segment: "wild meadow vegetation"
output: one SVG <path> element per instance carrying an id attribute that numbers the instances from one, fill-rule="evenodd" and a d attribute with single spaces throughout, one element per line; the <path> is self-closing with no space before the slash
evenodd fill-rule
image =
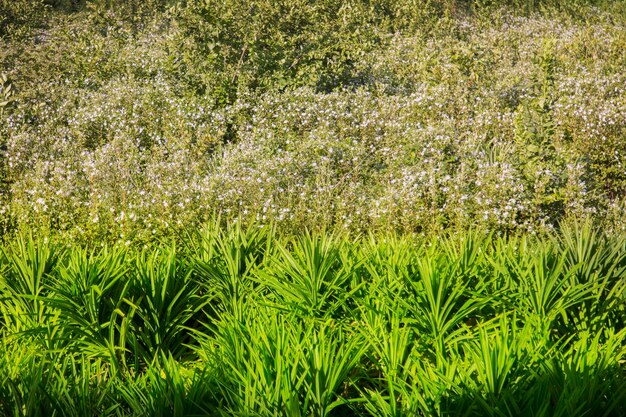
<path id="1" fill-rule="evenodd" d="M 626 1 L 599 0 L 0 0 L 0 416 L 579 416 L 624 416 L 626 407 Z"/>

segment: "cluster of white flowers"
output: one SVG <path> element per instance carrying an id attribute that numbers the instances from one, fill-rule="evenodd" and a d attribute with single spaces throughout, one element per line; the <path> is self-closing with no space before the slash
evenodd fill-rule
<path id="1" fill-rule="evenodd" d="M 160 48 L 168 33 L 127 39 L 106 62 L 116 70 L 107 78 L 60 79 L 41 86 L 37 102 L 24 103 L 0 125 L 6 141 L 5 170 L 10 186 L 0 215 L 3 221 L 62 230 L 73 235 L 115 236 L 125 242 L 131 235 L 149 238 L 168 228 L 194 226 L 212 217 L 282 223 L 287 227 L 335 225 L 353 230 L 390 229 L 425 231 L 480 225 L 499 230 L 548 228 L 560 218 L 615 213 L 623 198 L 614 190 L 626 190 L 626 75 L 616 62 L 626 62 L 622 29 L 605 22 L 592 27 L 542 18 L 521 18 L 503 15 L 493 23 L 463 21 L 448 36 L 395 36 L 387 49 L 364 57 L 361 64 L 369 70 L 371 86 L 323 94 L 307 88 L 281 92 L 241 93 L 233 106 L 218 106 L 210 97 L 186 93 L 179 82 L 168 75 L 169 56 Z M 549 150 L 556 163 L 528 156 L 527 145 L 516 140 L 516 116 L 538 98 L 535 85 L 542 70 L 536 58 L 545 52 L 550 40 L 556 65 L 548 112 L 554 126 Z M 547 189 L 560 205 L 549 205 L 535 195 Z M 626 224 L 623 216 L 611 215 L 614 224 Z M 96 54 L 88 44 L 81 54 Z"/>

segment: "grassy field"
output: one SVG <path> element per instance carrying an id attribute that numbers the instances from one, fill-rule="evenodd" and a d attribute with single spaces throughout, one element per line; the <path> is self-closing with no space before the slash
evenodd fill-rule
<path id="1" fill-rule="evenodd" d="M 624 416 L 626 409 L 626 1 L 595 0 L 0 0 L 0 416 L 567 416 Z"/>

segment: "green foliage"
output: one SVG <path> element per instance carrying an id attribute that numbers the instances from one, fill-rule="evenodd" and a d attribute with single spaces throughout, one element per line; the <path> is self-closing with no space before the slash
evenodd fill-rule
<path id="1" fill-rule="evenodd" d="M 327 315 L 340 316 L 342 312 L 335 312 L 344 302 L 350 291 L 355 291 L 350 286 L 350 279 L 355 270 L 355 265 L 346 261 L 342 256 L 345 252 L 341 242 L 336 241 L 332 235 L 320 234 L 308 235 L 301 236 L 288 248 L 279 246 L 278 256 L 268 261 L 271 273 L 261 272 L 258 280 L 268 287 L 272 289 L 276 297 L 276 304 L 306 317 L 310 316 L 328 318 Z"/>
<path id="2" fill-rule="evenodd" d="M 329 1 L 314 2 L 298 0 L 274 1 L 252 1 L 246 0 L 218 1 L 193 1 L 182 2 L 175 12 L 180 18 L 183 29 L 181 43 L 191 39 L 197 46 L 191 57 L 181 50 L 175 64 L 179 71 L 195 73 L 199 88 L 215 97 L 219 104 L 233 103 L 240 88 L 281 88 L 307 85 L 325 91 L 342 86 L 362 83 L 361 76 L 355 68 L 355 62 L 381 41 L 381 35 L 393 20 L 391 2 L 379 1 L 370 3 Z M 209 74 L 218 76 L 206 79 Z"/>
<path id="3" fill-rule="evenodd" d="M 48 15 L 48 8 L 45 0 L 0 0 L 0 39 L 10 38 L 19 39 L 30 35 L 34 29 L 38 29 L 45 25 L 45 22 Z"/>
<path id="4" fill-rule="evenodd" d="M 530 185 L 534 204 L 539 212 L 531 214 L 553 223 L 555 219 L 562 218 L 565 212 L 565 189 L 567 178 L 564 172 L 565 161 L 558 147 L 556 136 L 556 127 L 553 115 L 553 108 L 555 104 L 554 92 L 555 74 L 557 70 L 557 59 L 554 52 L 554 42 L 547 40 L 544 44 L 534 63 L 537 68 L 537 73 L 533 76 L 530 97 L 519 105 L 515 121 L 515 138 L 521 149 L 520 161 L 521 169 Z"/>
<path id="5" fill-rule="evenodd" d="M 14 93 L 12 84 L 10 80 L 4 72 L 0 76 L 0 97 L 2 97 L 2 101 L 0 101 L 0 109 L 3 110 L 7 108 L 13 104 L 13 97 Z"/>
<path id="6" fill-rule="evenodd" d="M 343 234 L 304 233 L 289 239 L 261 226 L 221 228 L 216 224 L 184 238 L 184 250 L 167 244 L 145 249 L 121 246 L 87 250 L 29 238 L 4 244 L 0 265 L 2 280 L 2 325 L 0 329 L 0 412 L 9 415 L 229 415 L 296 416 L 530 415 L 555 416 L 577 414 L 616 416 L 624 414 L 625 371 L 624 275 L 626 252 L 623 235 L 609 237 L 586 224 L 565 225 L 561 234 L 540 238 L 497 238 L 477 232 L 431 240 L 376 234 L 356 241 Z"/>
<path id="7" fill-rule="evenodd" d="M 143 360 L 151 362 L 161 354 L 166 354 L 175 359 L 183 358 L 187 349 L 185 344 L 189 342 L 188 329 L 197 326 L 200 312 L 207 301 L 202 295 L 200 283 L 192 276 L 193 266 L 178 258 L 175 249 L 170 249 L 163 252 L 139 256 L 136 260 L 133 290 L 132 296 L 137 309 L 134 346 L 135 352 Z"/>

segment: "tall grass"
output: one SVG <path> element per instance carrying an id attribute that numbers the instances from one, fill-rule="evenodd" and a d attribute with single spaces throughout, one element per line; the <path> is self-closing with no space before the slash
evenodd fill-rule
<path id="1" fill-rule="evenodd" d="M 585 225 L 574 225 L 553 236 L 500 238 L 476 232 L 435 240 L 379 235 L 354 239 L 339 234 L 305 233 L 288 239 L 267 228 L 233 226 L 223 230 L 213 226 L 189 236 L 183 245 L 164 244 L 151 250 L 109 246 L 99 250 L 65 247 L 48 240 L 25 237 L 3 245 L 0 260 L 1 321 L 0 334 L 0 415 L 235 415 L 248 416 L 583 415 L 625 415 L 626 385 L 625 303 L 626 239 L 622 236 L 606 236 Z"/>

